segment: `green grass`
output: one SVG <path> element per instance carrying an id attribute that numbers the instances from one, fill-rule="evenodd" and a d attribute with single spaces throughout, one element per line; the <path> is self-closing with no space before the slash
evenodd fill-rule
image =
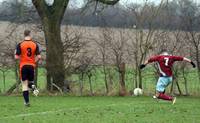
<path id="1" fill-rule="evenodd" d="M 148 66 L 143 70 L 142 69 L 143 83 L 143 89 L 145 94 L 147 95 L 150 93 L 154 92 L 157 79 L 154 75 L 155 68 Z M 105 92 L 105 87 L 103 71 L 101 67 L 97 67 L 95 73 L 93 73 L 92 82 L 92 87 L 95 94 L 99 94 L 103 95 Z M 200 84 L 198 80 L 197 70 L 195 69 L 188 69 L 187 72 L 188 72 L 187 76 L 188 86 L 189 93 L 194 96 L 199 95 L 200 89 Z M 132 68 L 127 66 L 126 71 L 126 78 L 125 76 L 126 87 L 127 91 L 133 90 L 133 88 L 135 88 L 134 80 L 134 76 Z M 72 91 L 74 95 L 80 95 L 80 87 L 79 78 L 77 74 L 76 75 L 72 75 L 72 76 L 67 78 L 68 80 L 72 80 L 73 81 L 72 86 Z M 46 85 L 46 73 L 45 69 L 39 68 L 38 77 L 38 86 L 40 90 L 45 89 Z M 117 94 L 119 89 L 119 80 L 118 73 L 113 69 L 115 68 L 111 67 L 112 83 L 113 81 L 112 90 L 113 88 L 112 93 L 113 93 Z M 6 85 L 5 90 L 9 89 L 15 82 L 15 77 L 14 72 L 15 71 L 9 70 L 6 75 Z M 89 93 L 89 81 L 87 77 L 88 76 L 85 76 L 83 81 L 83 87 L 84 95 L 88 95 Z M 184 80 L 181 73 L 179 73 L 178 81 L 182 91 L 184 95 L 185 93 L 185 87 Z M 0 77 L 0 92 L 4 92 L 4 86 L 2 81 L 3 79 L 1 74 Z M 169 93 L 170 86 L 168 87 L 168 91 Z M 176 93 L 177 92 L 177 88 L 175 88 Z"/>
<path id="2" fill-rule="evenodd" d="M 200 98 L 186 97 L 178 97 L 177 102 L 174 106 L 170 104 L 172 103 L 163 101 L 157 102 L 149 97 L 77 97 L 63 96 L 51 97 L 47 96 L 35 97 L 31 97 L 31 107 L 28 108 L 23 106 L 23 101 L 22 97 L 12 96 L 0 96 L 0 123 L 200 123 Z"/>

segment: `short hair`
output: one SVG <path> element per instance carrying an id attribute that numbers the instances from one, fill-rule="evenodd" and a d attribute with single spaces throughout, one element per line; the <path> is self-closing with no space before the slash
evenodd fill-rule
<path id="1" fill-rule="evenodd" d="M 25 30 L 24 32 L 24 36 L 30 36 L 31 31 L 29 30 Z"/>
<path id="2" fill-rule="evenodd" d="M 169 55 L 169 53 L 167 49 L 162 49 L 160 52 L 161 55 Z"/>

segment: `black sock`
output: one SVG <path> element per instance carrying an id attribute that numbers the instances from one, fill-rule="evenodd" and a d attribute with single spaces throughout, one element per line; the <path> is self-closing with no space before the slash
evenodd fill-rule
<path id="1" fill-rule="evenodd" d="M 33 83 L 29 83 L 28 86 L 31 90 L 32 88 Z"/>
<path id="2" fill-rule="evenodd" d="M 29 83 L 28 86 L 32 91 L 36 88 L 32 88 L 32 85 L 35 85 L 33 83 Z"/>
<path id="3" fill-rule="evenodd" d="M 25 103 L 29 103 L 29 91 L 23 91 L 23 95 L 25 102 Z"/>

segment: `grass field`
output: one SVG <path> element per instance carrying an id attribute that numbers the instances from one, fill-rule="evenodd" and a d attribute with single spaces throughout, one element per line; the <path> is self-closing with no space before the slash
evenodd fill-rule
<path id="1" fill-rule="evenodd" d="M 174 106 L 169 102 L 161 101 L 157 102 L 149 97 L 80 97 L 62 96 L 52 97 L 47 96 L 35 97 L 31 97 L 31 107 L 28 108 L 23 106 L 23 100 L 21 96 L 0 96 L 0 123 L 200 123 L 200 98 L 186 97 L 178 97 L 177 102 Z"/>
<path id="2" fill-rule="evenodd" d="M 154 70 L 155 69 L 149 66 L 150 67 L 145 68 L 142 73 L 143 77 L 143 90 L 146 95 L 155 91 L 155 85 L 157 81 L 157 77 L 156 79 L 153 72 Z M 187 77 L 188 84 L 188 88 L 190 95 L 195 95 L 193 96 L 199 95 L 200 89 L 200 84 L 198 80 L 198 76 L 196 70 L 192 69 L 190 69 L 186 72 L 188 72 Z M 92 84 L 93 92 L 98 94 L 102 94 L 102 96 L 105 92 L 105 87 L 104 76 L 101 68 L 97 68 L 95 74 L 92 78 Z M 0 76 L 0 93 L 4 92 L 8 89 L 16 82 L 15 77 L 14 71 L 13 70 L 9 70 L 6 74 L 5 91 L 4 88 L 3 79 L 1 75 Z M 125 80 L 126 84 L 126 88 L 128 91 L 133 90 L 134 87 L 135 89 L 135 84 L 133 81 L 133 72 L 131 68 L 127 68 Z M 74 75 L 67 79 L 73 81 L 72 85 L 72 93 L 75 95 L 80 95 L 80 82 L 78 76 L 79 75 Z M 38 74 L 38 88 L 41 90 L 45 89 L 46 85 L 46 73 L 45 69 L 40 68 Z M 113 80 L 113 84 L 112 86 L 114 94 L 117 94 L 119 89 L 119 82 L 118 73 L 114 70 L 111 71 L 113 77 L 112 82 Z M 89 81 L 87 76 L 85 76 L 83 82 L 83 90 L 85 95 L 89 95 Z M 180 72 L 178 80 L 179 84 L 184 95 L 185 91 L 185 84 L 182 76 Z M 178 88 L 174 88 L 176 93 Z M 167 88 L 170 89 L 170 87 Z"/>

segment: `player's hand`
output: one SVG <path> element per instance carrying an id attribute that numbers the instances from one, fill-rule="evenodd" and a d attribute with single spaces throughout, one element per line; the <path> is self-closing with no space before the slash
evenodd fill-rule
<path id="1" fill-rule="evenodd" d="M 192 64 L 193 68 L 197 67 L 196 66 L 195 63 L 191 61 L 190 63 Z"/>
<path id="2" fill-rule="evenodd" d="M 138 67 L 141 69 L 145 68 L 147 66 L 144 64 L 142 64 Z"/>
<path id="3" fill-rule="evenodd" d="M 43 63 L 43 59 L 41 58 L 39 59 L 38 59 L 37 63 L 40 65 L 44 64 Z"/>

